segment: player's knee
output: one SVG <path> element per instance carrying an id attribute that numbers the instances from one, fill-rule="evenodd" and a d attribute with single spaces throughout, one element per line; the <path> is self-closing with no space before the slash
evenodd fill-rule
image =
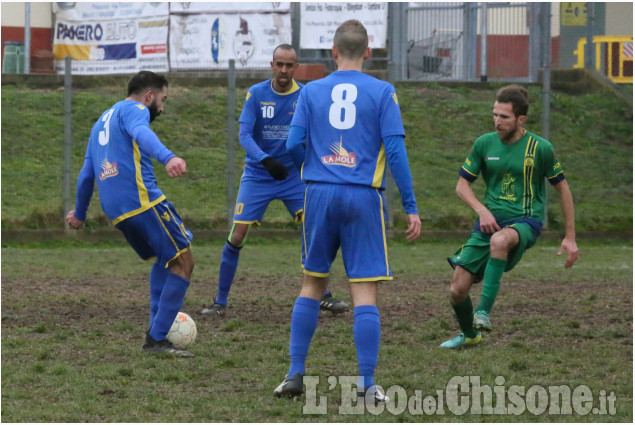
<path id="1" fill-rule="evenodd" d="M 231 244 L 236 247 L 240 247 L 243 243 L 250 228 L 251 224 L 244 224 L 236 224 L 233 229 L 228 239 Z"/>
<path id="2" fill-rule="evenodd" d="M 458 304 L 464 301 L 467 297 L 469 293 L 469 287 L 465 287 L 454 282 L 450 286 L 449 293 L 450 291 L 450 297 L 453 304 Z"/>
<path id="3" fill-rule="evenodd" d="M 493 254 L 505 254 L 509 251 L 511 242 L 505 232 L 497 232 L 491 236 L 490 243 L 490 252 Z"/>
<path id="4" fill-rule="evenodd" d="M 170 264 L 170 268 L 171 272 L 184 278 L 189 280 L 193 271 L 194 267 L 194 259 L 190 251 L 186 251 L 178 257 Z"/>

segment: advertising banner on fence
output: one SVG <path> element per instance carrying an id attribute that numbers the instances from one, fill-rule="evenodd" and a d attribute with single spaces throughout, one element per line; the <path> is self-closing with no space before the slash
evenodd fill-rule
<path id="1" fill-rule="evenodd" d="M 369 48 L 384 48 L 386 44 L 388 3 L 371 2 L 347 3 L 327 3 L 303 2 L 300 4 L 301 10 L 300 17 L 301 21 L 300 40 L 300 47 L 304 49 L 331 49 L 333 42 L 333 38 L 337 27 L 347 20 L 352 19 L 357 19 L 366 27 L 369 38 Z"/>
<path id="2" fill-rule="evenodd" d="M 168 6 L 170 3 L 158 2 L 61 2 L 52 3 L 53 12 L 57 18 L 67 21 L 82 22 L 96 20 L 108 20 L 138 18 L 145 18 L 159 16 L 167 16 L 169 12 Z"/>
<path id="3" fill-rule="evenodd" d="M 248 69 L 269 68 L 274 48 L 281 43 L 291 43 L 292 35 L 290 14 L 282 13 L 246 13 L 244 14 L 208 14 L 172 15 L 170 21 L 170 66 L 172 70 L 208 69 L 227 68 L 229 59 L 235 59 L 237 68 Z"/>
<path id="4" fill-rule="evenodd" d="M 170 2 L 170 13 L 232 13 L 257 12 L 261 13 L 274 12 L 291 12 L 291 2 Z"/>
<path id="5" fill-rule="evenodd" d="M 64 60 L 67 55 L 72 57 L 72 73 L 77 74 L 105 74 L 132 73 L 142 69 L 160 72 L 168 71 L 167 49 L 168 31 L 168 8 L 166 3 L 56 3 L 53 8 L 56 13 L 53 51 L 55 58 L 55 68 L 60 73 L 64 73 Z"/>

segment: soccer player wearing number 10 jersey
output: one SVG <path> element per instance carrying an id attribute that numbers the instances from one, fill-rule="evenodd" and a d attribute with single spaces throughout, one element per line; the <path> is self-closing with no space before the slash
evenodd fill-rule
<path id="1" fill-rule="evenodd" d="M 380 340 L 380 317 L 376 302 L 378 282 L 392 280 L 392 273 L 388 262 L 385 220 L 385 168 L 388 163 L 397 183 L 408 222 L 407 237 L 412 241 L 420 235 L 420 223 L 404 141 L 405 134 L 394 86 L 361 73 L 363 62 L 369 55 L 367 31 L 358 20 L 348 20 L 336 30 L 332 52 L 339 69 L 326 78 L 308 83 L 300 95 L 287 142 L 287 148 L 307 185 L 303 226 L 305 259 L 303 286 L 294 306 L 291 322 L 290 351 L 291 363 L 287 377 L 274 391 L 275 396 L 294 396 L 303 392 L 302 381 L 308 349 L 318 321 L 319 301 L 326 285 L 332 262 L 340 248 L 354 303 L 354 323 L 353 330 L 360 376 L 359 392 L 372 401 L 386 401 L 386 397 L 374 385 L 374 374 L 377 363 Z"/>

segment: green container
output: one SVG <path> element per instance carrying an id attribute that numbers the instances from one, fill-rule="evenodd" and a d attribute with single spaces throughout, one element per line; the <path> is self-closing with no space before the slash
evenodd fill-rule
<path id="1" fill-rule="evenodd" d="M 24 72 L 24 44 L 21 42 L 8 41 L 4 43 L 4 52 L 2 68 L 2 73 L 8 73 L 12 74 Z"/>

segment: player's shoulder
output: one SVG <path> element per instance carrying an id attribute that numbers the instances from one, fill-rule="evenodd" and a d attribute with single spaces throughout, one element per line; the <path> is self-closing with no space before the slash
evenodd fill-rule
<path id="1" fill-rule="evenodd" d="M 113 108 L 119 109 L 122 113 L 122 115 L 132 114 L 137 113 L 140 111 L 144 113 L 148 113 L 148 109 L 143 103 L 135 101 L 129 100 L 124 100 L 116 103 Z"/>
<path id="2" fill-rule="evenodd" d="M 527 135 L 538 142 L 538 148 L 547 149 L 553 150 L 553 146 L 551 142 L 537 134 L 527 131 Z"/>
<path id="3" fill-rule="evenodd" d="M 497 132 L 492 132 L 488 133 L 485 133 L 480 136 L 475 140 L 474 144 L 480 146 L 486 146 L 490 144 L 492 144 L 498 141 L 498 136 Z"/>
<path id="4" fill-rule="evenodd" d="M 271 85 L 271 79 L 270 79 L 258 83 L 251 86 L 248 91 L 247 94 L 247 99 L 248 99 L 253 96 L 258 96 L 262 95 L 265 91 L 270 91 Z"/>

